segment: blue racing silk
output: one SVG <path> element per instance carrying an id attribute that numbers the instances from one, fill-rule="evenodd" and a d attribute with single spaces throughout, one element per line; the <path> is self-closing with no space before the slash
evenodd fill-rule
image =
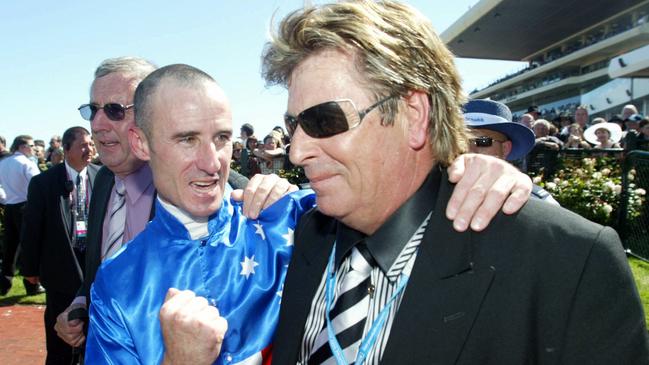
<path id="1" fill-rule="evenodd" d="M 291 193 L 264 210 L 256 220 L 249 220 L 242 215 L 242 204 L 231 200 L 228 188 L 221 208 L 208 221 L 208 237 L 192 240 L 186 228 L 157 201 L 155 216 L 142 233 L 120 250 L 116 255 L 102 263 L 91 290 L 90 323 L 86 351 L 86 364 L 158 364 L 163 360 L 164 346 L 159 319 L 159 312 L 169 287 L 192 291 L 208 300 L 229 323 L 220 355 L 215 364 L 234 364 L 267 356 L 277 324 L 283 284 L 293 247 L 293 230 L 301 215 L 315 205 L 315 196 L 310 190 Z"/>

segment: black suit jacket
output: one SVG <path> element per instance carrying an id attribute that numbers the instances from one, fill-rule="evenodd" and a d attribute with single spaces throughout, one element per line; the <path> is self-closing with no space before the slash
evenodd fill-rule
<path id="1" fill-rule="evenodd" d="M 443 213 L 453 188 L 444 173 L 432 218 L 424 237 L 382 359 L 385 364 L 649 364 L 648 336 L 641 303 L 619 239 L 613 230 L 590 222 L 568 211 L 537 200 L 530 200 L 520 212 L 512 216 L 498 215 L 483 233 L 456 233 Z M 273 364 L 295 364 L 312 299 L 325 269 L 335 236 L 337 222 L 314 210 L 303 216 L 295 233 L 295 249 L 284 286 L 279 323 L 274 343 Z"/>
<path id="2" fill-rule="evenodd" d="M 28 199 L 25 211 L 20 253 L 21 271 L 24 276 L 39 276 L 42 284 L 49 292 L 58 292 L 73 296 L 82 281 L 77 265 L 83 265 L 83 262 L 76 262 L 72 246 L 72 240 L 74 236 L 73 215 L 71 208 L 70 192 L 66 188 L 67 175 L 65 165 L 61 163 L 54 166 L 43 173 L 35 176 L 30 180 L 28 191 Z M 94 187 L 94 181 L 99 167 L 90 163 L 87 168 L 90 186 Z"/>

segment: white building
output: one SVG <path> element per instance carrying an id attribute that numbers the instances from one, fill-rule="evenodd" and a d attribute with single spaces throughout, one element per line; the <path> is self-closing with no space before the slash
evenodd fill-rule
<path id="1" fill-rule="evenodd" d="M 630 103 L 636 105 L 645 116 L 649 110 L 649 75 L 649 1 L 627 0 L 481 0 L 444 32 L 441 37 L 457 57 L 521 61 L 528 61 L 528 67 L 514 74 L 502 77 L 484 89 L 471 91 L 470 98 L 490 98 L 507 104 L 515 115 L 522 115 L 530 105 L 538 105 L 540 110 L 546 112 L 546 120 L 561 112 L 573 114 L 575 106 L 586 105 L 591 117 L 597 116 L 610 117 L 621 112 L 623 106 Z"/>

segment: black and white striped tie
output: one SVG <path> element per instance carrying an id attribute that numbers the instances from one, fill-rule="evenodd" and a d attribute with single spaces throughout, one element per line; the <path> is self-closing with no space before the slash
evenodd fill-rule
<path id="1" fill-rule="evenodd" d="M 116 179 L 115 186 L 115 193 L 113 197 L 110 213 L 108 232 L 106 242 L 108 244 L 103 247 L 107 247 L 102 256 L 102 261 L 111 256 L 121 247 L 123 241 L 126 218 L 125 195 L 126 191 L 124 183 L 120 179 Z"/>
<path id="2" fill-rule="evenodd" d="M 350 364 L 354 362 L 360 345 L 368 313 L 370 296 L 369 291 L 371 284 L 370 276 L 372 267 L 361 253 L 357 247 L 353 247 L 350 256 L 350 268 L 346 275 L 342 278 L 342 282 L 339 288 L 339 294 L 330 312 L 331 322 L 338 341 L 343 351 L 345 357 Z M 323 363 L 328 360 L 335 362 L 327 338 L 327 325 L 325 321 L 324 327 L 319 335 L 308 362 L 309 365 Z"/>

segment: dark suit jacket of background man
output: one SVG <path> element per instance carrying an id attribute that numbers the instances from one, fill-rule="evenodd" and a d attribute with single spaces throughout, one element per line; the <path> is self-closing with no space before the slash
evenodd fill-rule
<path id="1" fill-rule="evenodd" d="M 516 215 L 498 215 L 483 233 L 456 233 L 443 213 L 453 188 L 444 172 L 441 183 L 434 212 L 424 237 L 382 359 L 385 364 L 649 364 L 648 337 L 641 304 L 624 252 L 614 231 L 590 222 L 564 209 L 533 199 Z M 295 232 L 295 248 L 283 290 L 279 324 L 274 343 L 273 364 L 296 364 L 304 328 L 314 294 L 321 280 L 336 234 L 336 220 L 313 210 L 303 216 Z M 615 344 L 615 348 L 607 348 L 607 344 Z"/>
<path id="2" fill-rule="evenodd" d="M 85 270 L 85 278 L 77 295 L 85 296 L 88 304 L 90 304 L 90 288 L 94 280 L 97 271 L 101 263 L 103 224 L 114 184 L 114 173 L 104 166 L 98 172 L 89 209 L 89 218 Z M 242 175 L 231 170 L 228 182 L 235 189 L 244 189 L 248 183 L 248 179 Z M 150 213 L 149 219 L 153 218 L 155 205 L 155 198 L 154 198 Z"/>
<path id="3" fill-rule="evenodd" d="M 61 163 L 54 166 L 45 172 L 34 177 L 30 182 L 28 192 L 28 204 L 26 205 L 21 243 L 21 273 L 25 276 L 39 276 L 42 284 L 46 289 L 48 293 L 57 292 L 69 295 L 73 298 L 81 283 L 82 279 L 79 275 L 71 249 L 74 236 L 74 227 L 71 194 L 66 188 L 68 178 L 65 164 Z M 87 168 L 89 182 L 92 189 L 99 166 L 90 163 Z M 83 267 L 83 260 L 78 264 Z"/>
<path id="4" fill-rule="evenodd" d="M 20 246 L 21 250 L 20 256 L 21 272 L 23 276 L 38 276 L 47 292 L 45 318 L 48 346 L 48 361 L 70 363 L 71 348 L 58 338 L 54 330 L 57 315 L 68 307 L 82 282 L 79 272 L 83 272 L 84 256 L 80 253 L 75 254 L 72 247 L 74 235 L 74 228 L 71 193 L 66 187 L 66 183 L 70 184 L 66 169 L 65 163 L 61 163 L 34 177 L 30 181 L 28 191 L 28 200 L 26 205 Z M 95 177 L 99 169 L 97 165 L 89 164 L 87 168 L 88 180 L 92 190 Z"/>

